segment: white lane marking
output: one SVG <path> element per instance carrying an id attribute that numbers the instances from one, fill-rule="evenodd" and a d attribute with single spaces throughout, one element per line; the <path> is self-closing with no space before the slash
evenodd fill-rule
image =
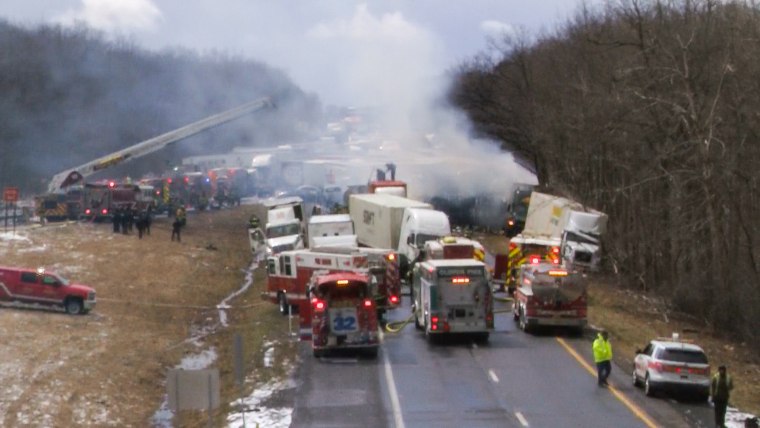
<path id="1" fill-rule="evenodd" d="M 499 379 L 495 372 L 492 369 L 488 371 L 489 376 L 494 383 L 499 383 Z"/>
<path id="2" fill-rule="evenodd" d="M 521 425 L 525 427 L 529 427 L 528 421 L 527 420 L 520 412 L 516 412 L 515 415 L 521 424 Z"/>
<path id="3" fill-rule="evenodd" d="M 384 349 L 382 349 L 385 376 L 388 387 L 394 419 L 395 427 L 398 428 L 406 428 L 402 417 L 401 407 L 389 359 Z M 380 328 L 380 334 L 379 336 L 381 344 L 384 339 L 383 331 Z"/>

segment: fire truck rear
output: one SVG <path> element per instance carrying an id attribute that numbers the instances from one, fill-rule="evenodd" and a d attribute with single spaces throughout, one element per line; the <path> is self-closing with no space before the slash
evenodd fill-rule
<path id="1" fill-rule="evenodd" d="M 312 332 L 312 349 L 315 357 L 321 357 L 327 351 L 342 349 L 358 350 L 376 358 L 379 344 L 378 319 L 368 275 L 351 272 L 339 272 L 325 275 L 316 275 L 309 283 L 310 309 L 310 317 Z"/>
<path id="2" fill-rule="evenodd" d="M 537 264 L 525 264 L 520 267 L 517 282 L 517 286 L 514 293 L 513 316 L 521 329 L 527 332 L 539 326 L 558 326 L 569 327 L 581 331 L 587 323 L 587 286 L 585 277 L 582 273 L 564 268 L 551 263 L 539 263 Z"/>
<path id="3" fill-rule="evenodd" d="M 494 327 L 493 298 L 485 264 L 470 257 L 469 259 L 438 259 L 426 260 L 416 265 L 413 272 L 412 289 L 414 318 L 415 326 L 424 331 L 429 340 L 441 334 L 460 333 L 472 334 L 485 341 Z"/>

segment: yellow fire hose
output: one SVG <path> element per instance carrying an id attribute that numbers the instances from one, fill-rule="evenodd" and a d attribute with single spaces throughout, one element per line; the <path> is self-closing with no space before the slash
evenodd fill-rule
<path id="1" fill-rule="evenodd" d="M 390 322 L 386 323 L 385 328 L 387 332 L 391 333 L 395 333 L 399 332 L 409 323 L 415 318 L 413 312 L 406 320 Z"/>

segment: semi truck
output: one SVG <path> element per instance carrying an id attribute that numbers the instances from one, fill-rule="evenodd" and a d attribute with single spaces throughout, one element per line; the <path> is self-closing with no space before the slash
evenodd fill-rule
<path id="1" fill-rule="evenodd" d="M 540 326 L 558 326 L 572 328 L 580 332 L 587 323 L 587 286 L 585 276 L 580 272 L 564 268 L 551 263 L 538 263 L 536 264 L 526 264 L 520 267 L 517 284 L 514 294 L 513 315 L 515 321 L 523 331 L 529 332 Z"/>
<path id="2" fill-rule="evenodd" d="M 432 209 L 432 205 L 427 203 L 392 195 L 382 194 L 354 194 L 349 197 L 349 213 L 354 224 L 359 245 L 374 248 L 391 249 L 398 252 L 400 259 L 401 274 L 404 278 L 410 270 L 410 266 L 419 259 L 419 253 L 425 242 L 429 240 L 433 240 L 452 234 L 448 218 L 445 213 Z"/>
<path id="3" fill-rule="evenodd" d="M 560 254 L 562 261 L 570 267 L 594 270 L 598 269 L 601 255 L 601 235 L 606 231 L 607 219 L 606 214 L 566 198 L 534 191 L 531 196 L 525 227 L 521 235 L 525 237 L 543 238 L 555 240 L 560 247 Z"/>
<path id="4" fill-rule="evenodd" d="M 506 284 L 510 292 L 514 291 L 517 281 L 518 270 L 523 264 L 545 262 L 558 265 L 562 264 L 573 269 L 594 271 L 598 269 L 601 257 L 601 236 L 606 229 L 607 218 L 605 214 L 563 197 L 532 191 L 524 230 L 510 239 L 506 271 Z"/>

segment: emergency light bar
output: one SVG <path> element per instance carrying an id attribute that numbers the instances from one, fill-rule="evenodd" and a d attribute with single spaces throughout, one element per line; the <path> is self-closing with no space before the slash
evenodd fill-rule
<path id="1" fill-rule="evenodd" d="M 336 280 L 336 285 L 340 286 L 344 286 L 348 285 L 349 281 L 347 280 L 338 280 L 337 282 Z"/>
<path id="2" fill-rule="evenodd" d="M 565 270 L 549 270 L 548 273 L 551 276 L 568 276 L 568 272 Z"/>
<path id="3" fill-rule="evenodd" d="M 452 279 L 452 283 L 457 284 L 466 284 L 470 282 L 470 279 L 467 277 L 453 277 Z"/>

